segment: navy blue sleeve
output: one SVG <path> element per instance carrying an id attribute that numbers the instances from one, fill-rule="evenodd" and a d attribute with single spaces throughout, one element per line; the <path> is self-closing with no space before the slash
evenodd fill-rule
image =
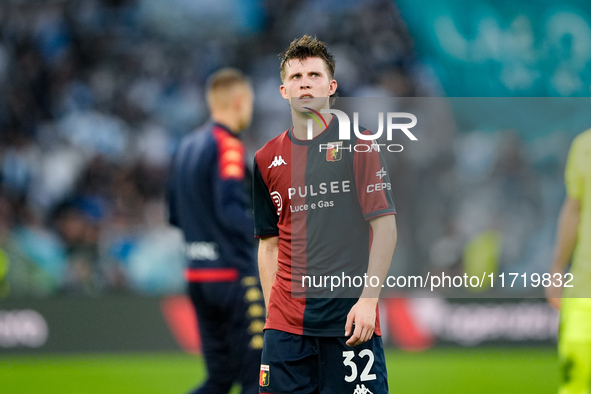
<path id="1" fill-rule="evenodd" d="M 176 214 L 176 205 L 174 199 L 173 193 L 173 189 L 171 185 L 171 180 L 169 179 L 167 186 L 167 191 L 168 213 L 168 219 L 169 223 L 173 226 L 180 227 Z"/>
<path id="2" fill-rule="evenodd" d="M 171 162 L 171 166 L 169 170 L 168 177 L 166 184 L 166 199 L 168 211 L 168 221 L 172 226 L 181 227 L 177 216 L 177 209 L 174 192 L 174 175 L 175 177 L 174 165 L 176 157 L 176 150 L 172 157 Z"/>
<path id="3" fill-rule="evenodd" d="M 252 234 L 254 223 L 252 215 L 249 208 L 248 194 L 246 184 L 246 176 L 235 177 L 223 179 L 220 175 L 220 171 L 216 170 L 216 176 L 213 177 L 214 181 L 213 189 L 215 204 L 215 214 L 226 229 L 234 231 L 244 234 Z M 246 174 L 245 170 L 242 174 Z"/>
<path id="4" fill-rule="evenodd" d="M 278 221 L 279 217 L 277 213 L 276 207 L 272 200 L 267 186 L 262 177 L 255 158 L 254 163 L 253 186 L 253 200 L 255 228 L 254 237 L 279 236 Z"/>

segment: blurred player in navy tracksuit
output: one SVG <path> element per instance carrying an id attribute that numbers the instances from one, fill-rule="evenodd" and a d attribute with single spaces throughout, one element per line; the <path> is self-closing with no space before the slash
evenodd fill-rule
<path id="1" fill-rule="evenodd" d="M 227 393 L 234 383 L 240 383 L 243 393 L 258 393 L 258 370 L 263 339 L 264 313 L 263 299 L 257 274 L 250 193 L 251 174 L 245 164 L 245 149 L 237 135 L 251 123 L 253 104 L 253 92 L 246 77 L 238 70 L 225 68 L 210 76 L 207 87 L 207 100 L 212 120 L 182 139 L 173 160 L 168 189 L 170 223 L 180 228 L 184 233 L 188 265 L 185 273 L 189 294 L 197 314 L 208 375 L 206 382 L 192 393 Z"/>

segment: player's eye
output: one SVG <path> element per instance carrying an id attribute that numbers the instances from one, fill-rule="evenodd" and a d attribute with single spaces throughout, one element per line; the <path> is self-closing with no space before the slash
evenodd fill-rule
<path id="1" fill-rule="evenodd" d="M 318 77 L 320 75 L 317 73 L 312 73 L 313 78 L 314 77 Z"/>

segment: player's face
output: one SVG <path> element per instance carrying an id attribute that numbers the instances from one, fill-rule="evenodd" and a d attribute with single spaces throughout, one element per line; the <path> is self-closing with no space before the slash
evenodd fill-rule
<path id="1" fill-rule="evenodd" d="M 236 111 L 238 114 L 238 126 L 239 130 L 243 130 L 247 128 L 252 120 L 252 113 L 254 101 L 254 95 L 250 86 L 246 85 L 241 85 L 236 93 L 235 103 L 236 107 Z"/>
<path id="2" fill-rule="evenodd" d="M 240 130 L 246 129 L 250 124 L 252 120 L 253 109 L 254 99 L 254 95 L 250 86 L 245 85 L 241 90 L 240 94 L 241 98 L 240 109 L 240 125 L 239 123 Z"/>
<path id="3" fill-rule="evenodd" d="M 310 112 L 303 107 L 312 108 L 316 110 L 329 107 L 329 97 L 336 92 L 337 82 L 330 78 L 328 67 L 323 59 L 316 57 L 310 57 L 301 61 L 298 59 L 291 59 L 285 65 L 285 77 L 283 83 L 280 87 L 280 91 L 283 97 L 289 101 L 292 108 L 299 112 Z"/>

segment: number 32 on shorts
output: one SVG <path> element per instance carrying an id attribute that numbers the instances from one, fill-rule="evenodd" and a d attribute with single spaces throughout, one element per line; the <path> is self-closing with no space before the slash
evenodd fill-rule
<path id="1" fill-rule="evenodd" d="M 377 379 L 376 374 L 370 373 L 374 362 L 374 356 L 373 352 L 369 349 L 364 349 L 359 352 L 359 357 L 363 359 L 367 357 L 368 359 L 360 375 L 360 381 L 369 381 Z M 357 379 L 358 371 L 357 364 L 353 360 L 355 356 L 355 352 L 351 350 L 352 351 L 343 351 L 342 355 L 344 356 L 343 364 L 351 369 L 351 374 L 344 377 L 344 380 L 349 383 L 354 381 Z"/>

